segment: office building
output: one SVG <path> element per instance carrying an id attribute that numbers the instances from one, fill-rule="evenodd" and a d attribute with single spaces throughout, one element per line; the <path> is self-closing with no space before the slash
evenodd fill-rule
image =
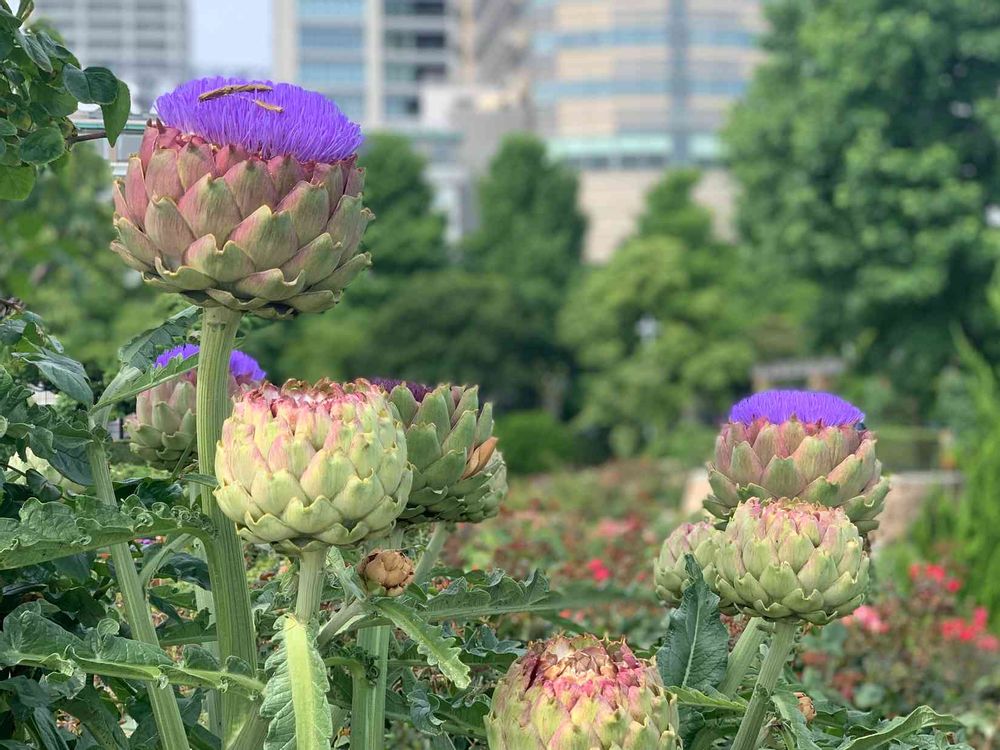
<path id="1" fill-rule="evenodd" d="M 133 103 L 142 109 L 147 109 L 158 94 L 174 87 L 188 77 L 190 54 L 188 0 L 36 0 L 33 18 L 50 22 L 84 66 L 103 66 L 109 68 L 130 86 Z"/>

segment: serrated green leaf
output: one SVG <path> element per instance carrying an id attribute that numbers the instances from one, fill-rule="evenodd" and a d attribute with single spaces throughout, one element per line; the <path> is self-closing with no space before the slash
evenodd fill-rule
<path id="1" fill-rule="evenodd" d="M 728 657 L 728 632 L 720 617 L 719 597 L 710 590 L 704 580 L 700 568 L 692 555 L 686 555 L 686 569 L 690 581 L 684 592 L 680 606 L 671 613 L 665 643 L 656 656 L 656 663 L 665 685 L 691 688 L 703 691 L 716 687 L 725 675 Z"/>
<path id="2" fill-rule="evenodd" d="M 900 716 L 888 721 L 881 722 L 872 733 L 865 736 L 846 740 L 838 746 L 838 750 L 874 750 L 878 748 L 887 747 L 892 743 L 929 728 L 942 729 L 957 729 L 962 725 L 955 717 L 940 714 L 927 706 L 920 706 L 905 717 Z"/>
<path id="3" fill-rule="evenodd" d="M 365 599 L 367 595 L 354 566 L 347 564 L 341 551 L 335 547 L 331 547 L 327 554 L 328 569 L 338 580 L 345 593 L 349 594 L 356 599 Z"/>
<path id="4" fill-rule="evenodd" d="M 105 619 L 97 627 L 86 632 L 82 639 L 41 615 L 40 606 L 36 601 L 17 608 L 4 619 L 0 639 L 0 664 L 7 666 L 27 666 L 53 670 L 65 674 L 84 673 L 113 678 L 132 679 L 162 684 L 166 683 L 223 690 L 237 689 L 250 694 L 259 694 L 265 686 L 249 675 L 249 669 L 244 663 L 234 668 L 227 664 L 227 670 L 206 669 L 203 661 L 192 666 L 175 662 L 162 650 L 152 645 L 120 637 L 117 622 Z"/>
<path id="5" fill-rule="evenodd" d="M 57 389 L 77 401 L 89 406 L 93 401 L 93 394 L 90 387 L 88 378 L 82 364 L 64 355 L 42 348 L 36 347 L 34 351 L 24 352 L 14 352 L 14 357 L 34 366 L 45 379 Z"/>
<path id="6" fill-rule="evenodd" d="M 118 92 L 118 81 L 111 71 L 103 67 L 91 66 L 81 70 L 73 64 L 66 64 L 63 69 L 63 81 L 67 90 L 82 103 L 94 103 L 104 105 L 114 102 Z"/>
<path id="7" fill-rule="evenodd" d="M 0 200 L 22 200 L 28 197 L 31 193 L 36 180 L 36 167 L 29 165 L 21 166 L 0 166 Z"/>
<path id="8" fill-rule="evenodd" d="M 447 636 L 437 627 L 422 619 L 419 613 L 395 599 L 381 598 L 372 601 L 375 609 L 403 631 L 417 644 L 418 651 L 424 655 L 429 665 L 437 667 L 441 673 L 460 689 L 465 689 L 471 682 L 469 667 L 461 661 L 462 649 L 456 645 L 456 640 Z"/>
<path id="9" fill-rule="evenodd" d="M 54 161 L 63 155 L 66 149 L 66 142 L 60 130 L 55 127 L 42 127 L 28 134 L 21 140 L 20 155 L 24 162 L 34 165 L 44 165 Z"/>
<path id="10" fill-rule="evenodd" d="M 278 624 L 274 639 L 278 646 L 267 660 L 265 667 L 273 673 L 266 686 L 260 715 L 270 720 L 263 750 L 328 750 L 333 733 L 332 719 L 326 697 L 329 687 L 326 668 L 316 645 L 316 628 L 310 624 L 301 622 L 293 615 L 286 615 Z"/>
<path id="11" fill-rule="evenodd" d="M 129 89 L 123 81 L 117 81 L 117 93 L 113 102 L 101 105 L 102 113 L 106 136 L 109 143 L 113 146 L 126 125 L 131 112 L 131 99 Z"/>
<path id="12" fill-rule="evenodd" d="M 127 372 L 128 382 L 117 382 L 113 390 L 110 384 L 92 410 L 95 414 L 117 402 L 128 400 L 147 390 L 197 368 L 199 355 L 196 354 L 185 359 L 178 358 L 170 360 L 166 366 L 162 367 L 150 366 L 143 372 L 129 366 Z M 125 372 L 126 368 L 121 371 Z"/>
<path id="13" fill-rule="evenodd" d="M 189 533 L 205 539 L 211 539 L 211 526 L 208 519 L 188 509 L 157 504 L 147 508 L 134 496 L 125 501 L 120 508 L 113 508 L 94 498 L 78 495 L 75 508 L 60 502 L 43 503 L 32 497 L 21 507 L 18 519 L 0 518 L 0 570 L 27 566 L 129 541 L 136 538 L 178 533 Z"/>

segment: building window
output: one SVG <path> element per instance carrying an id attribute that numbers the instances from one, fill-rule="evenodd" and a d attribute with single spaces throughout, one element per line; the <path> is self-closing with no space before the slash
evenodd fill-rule
<path id="1" fill-rule="evenodd" d="M 299 14 L 304 17 L 362 17 L 364 13 L 364 0 L 298 0 Z"/>
<path id="2" fill-rule="evenodd" d="M 410 82 L 441 81 L 445 80 L 448 71 L 444 64 L 437 63 L 417 64 L 395 63 L 387 63 L 385 69 L 386 80 L 393 82 Z"/>
<path id="3" fill-rule="evenodd" d="M 385 102 L 385 106 L 386 116 L 391 119 L 406 119 L 413 118 L 419 115 L 419 98 L 411 96 L 387 96 Z"/>
<path id="4" fill-rule="evenodd" d="M 358 121 L 364 119 L 365 109 L 364 95 L 339 95 L 330 97 L 346 116 L 353 120 Z"/>
<path id="5" fill-rule="evenodd" d="M 385 11 L 387 15 L 445 16 L 445 4 L 444 0 L 385 0 Z"/>
<path id="6" fill-rule="evenodd" d="M 565 81 L 548 81 L 536 85 L 535 90 L 537 98 L 542 101 L 549 101 L 566 98 L 595 96 L 600 97 L 624 95 L 664 94 L 669 93 L 670 88 L 667 80 L 663 78 L 651 78 L 647 79 L 604 79 Z"/>
<path id="7" fill-rule="evenodd" d="M 729 46 L 750 48 L 755 45 L 755 38 L 753 34 L 745 30 L 739 29 L 728 29 L 706 26 L 696 26 L 690 30 L 690 39 L 693 44 L 708 46 Z"/>
<path id="8" fill-rule="evenodd" d="M 363 46 L 363 30 L 359 27 L 325 27 L 305 26 L 300 29 L 300 44 L 303 49 L 314 50 L 318 49 L 343 50 L 360 50 Z"/>
<path id="9" fill-rule="evenodd" d="M 334 84 L 363 84 L 365 75 L 363 62 L 345 62 L 311 63 L 307 62 L 300 65 L 300 77 L 303 83 L 320 86 Z"/>
<path id="10" fill-rule="evenodd" d="M 389 48 L 400 49 L 444 49 L 446 45 L 446 38 L 443 32 L 425 32 L 397 31 L 387 31 L 385 37 L 386 44 Z"/>

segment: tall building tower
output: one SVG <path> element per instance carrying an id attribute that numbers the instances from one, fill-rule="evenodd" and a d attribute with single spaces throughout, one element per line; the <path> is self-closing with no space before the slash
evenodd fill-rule
<path id="1" fill-rule="evenodd" d="M 187 0 L 36 0 L 34 18 L 51 22 L 83 65 L 108 67 L 130 86 L 133 103 L 146 110 L 158 94 L 175 86 L 187 77 L 190 55 Z"/>
<path id="2" fill-rule="evenodd" d="M 699 198 L 724 214 L 729 204 L 728 180 L 716 166 L 721 156 L 719 133 L 730 105 L 743 94 L 761 53 L 755 48 L 755 36 L 764 28 L 760 0 L 539 0 L 531 4 L 532 48 L 530 65 L 538 131 L 548 142 L 552 152 L 581 170 L 581 197 L 591 222 L 586 255 L 593 260 L 605 259 L 632 229 L 647 190 L 669 166 L 698 164 L 706 171 Z"/>
<path id="3" fill-rule="evenodd" d="M 275 0 L 274 9 L 275 56 L 274 65 L 276 79 L 293 81 L 322 92 L 334 99 L 348 115 L 361 121 L 366 128 L 412 129 L 419 125 L 421 117 L 421 89 L 424 84 L 454 80 L 458 66 L 458 16 L 453 0 Z"/>

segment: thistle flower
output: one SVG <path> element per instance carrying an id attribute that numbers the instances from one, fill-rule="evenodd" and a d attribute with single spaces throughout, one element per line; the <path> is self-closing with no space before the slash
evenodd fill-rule
<path id="1" fill-rule="evenodd" d="M 224 424 L 214 466 L 220 484 L 215 493 L 220 509 L 241 528 L 241 534 L 250 542 L 277 544 L 291 553 L 314 541 L 329 545 L 352 545 L 387 534 L 406 505 L 412 478 L 403 428 L 381 391 L 363 380 L 342 385 L 323 380 L 314 386 L 293 380 L 279 388 L 268 383 L 241 395 Z"/>
<path id="2" fill-rule="evenodd" d="M 356 167 L 355 152 L 363 140 L 358 125 L 350 121 L 334 103 L 317 93 L 288 84 L 215 77 L 189 81 L 155 101 L 160 120 L 148 123 L 138 154 L 131 156 L 125 178 L 116 182 L 114 192 L 118 237 L 111 248 L 148 282 L 160 288 L 180 293 L 202 307 L 221 306 L 274 319 L 333 307 L 347 283 L 370 264 L 370 256 L 358 253 L 361 236 L 373 214 L 362 206 L 363 172 Z"/>
<path id="3" fill-rule="evenodd" d="M 720 518 L 729 518 L 739 503 L 751 497 L 763 499 L 787 497 L 832 507 L 842 507 L 862 533 L 875 529 L 889 486 L 888 479 L 881 476 L 881 464 L 875 456 L 876 437 L 863 426 L 864 413 L 848 402 L 829 393 L 798 391 L 766 391 L 737 402 L 716 441 L 714 464 L 709 466 L 709 480 L 714 493 L 705 502 L 706 509 Z"/>
<path id="4" fill-rule="evenodd" d="M 480 406 L 477 387 L 442 385 L 435 387 L 376 377 L 372 382 L 386 393 L 398 412 L 405 426 L 409 459 L 414 468 L 414 481 L 407 507 L 401 518 L 409 523 L 441 521 L 464 522 L 479 522 L 496 514 L 507 489 L 505 463 L 496 448 L 497 440 L 493 435 L 492 405 L 488 402 Z"/>
<path id="5" fill-rule="evenodd" d="M 190 370 L 173 379 L 155 386 L 139 394 L 136 400 L 136 412 L 126 419 L 126 427 L 133 452 L 155 467 L 173 470 L 185 456 L 196 457 L 196 396 L 197 370 Z M 228 391 L 231 397 L 262 383 L 266 376 L 255 359 L 235 349 L 230 356 Z M 153 363 L 156 368 L 163 368 L 175 360 L 186 360 L 198 354 L 199 346 L 185 343 L 167 350 L 160 354 Z"/>
<path id="6" fill-rule="evenodd" d="M 869 559 L 858 531 L 841 509 L 785 500 L 766 503 L 754 498 L 739 505 L 715 547 L 715 590 L 745 614 L 772 619 L 799 619 L 820 625 L 850 614 L 863 602 L 869 583 Z"/>
<path id="7" fill-rule="evenodd" d="M 534 643 L 511 667 L 494 691 L 490 712 L 485 721 L 490 750 L 658 750 L 676 750 L 681 747 L 677 731 L 679 721 L 675 697 L 665 690 L 655 668 L 636 658 L 626 644 L 602 641 L 591 635 L 570 637 L 558 636 L 545 642 Z"/>

